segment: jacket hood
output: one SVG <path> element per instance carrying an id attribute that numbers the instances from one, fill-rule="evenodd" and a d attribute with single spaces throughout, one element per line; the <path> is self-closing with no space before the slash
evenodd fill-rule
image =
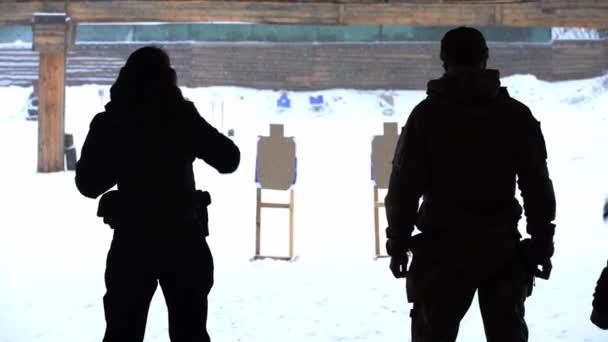
<path id="1" fill-rule="evenodd" d="M 430 96 L 436 96 L 447 97 L 458 102 L 469 102 L 486 101 L 497 97 L 501 93 L 501 88 L 498 70 L 488 69 L 466 68 L 459 68 L 445 73 L 441 78 L 428 82 L 427 93 Z"/>
<path id="2" fill-rule="evenodd" d="M 177 77 L 174 69 L 169 66 L 168 58 L 165 54 L 154 49 L 147 51 L 145 47 L 133 53 L 129 58 L 126 65 L 120 69 L 117 79 L 110 89 L 110 108 L 116 111 L 120 111 L 129 116 L 149 116 L 157 113 L 161 113 L 173 108 L 184 100 L 177 83 Z"/>

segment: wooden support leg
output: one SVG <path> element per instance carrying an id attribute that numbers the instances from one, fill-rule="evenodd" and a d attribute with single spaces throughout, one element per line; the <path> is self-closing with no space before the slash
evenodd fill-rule
<path id="1" fill-rule="evenodd" d="M 373 202 L 374 218 L 374 229 L 375 251 L 375 255 L 376 257 L 380 256 L 380 247 L 379 216 L 379 212 L 378 199 L 379 201 L 378 187 L 374 186 Z"/>
<path id="2" fill-rule="evenodd" d="M 256 197 L 256 233 L 255 252 L 255 256 L 260 256 L 261 234 L 261 202 L 262 190 L 261 188 L 257 188 Z"/>
<path id="3" fill-rule="evenodd" d="M 294 191 L 292 188 L 290 191 L 289 216 L 289 257 L 292 258 L 294 257 Z"/>
<path id="4" fill-rule="evenodd" d="M 257 187 L 256 204 L 256 239 L 255 254 L 252 260 L 271 259 L 277 260 L 294 261 L 295 254 L 294 253 L 294 192 L 291 188 L 289 197 L 290 195 L 289 203 L 280 203 L 262 202 L 262 189 Z M 288 256 L 271 256 L 261 255 L 260 244 L 261 246 L 261 210 L 264 208 L 274 208 L 289 209 L 289 252 Z"/>

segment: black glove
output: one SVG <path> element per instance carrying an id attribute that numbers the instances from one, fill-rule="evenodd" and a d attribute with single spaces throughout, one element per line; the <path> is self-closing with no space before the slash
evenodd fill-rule
<path id="1" fill-rule="evenodd" d="M 409 257 L 407 252 L 403 252 L 403 253 L 399 255 L 395 255 L 391 256 L 389 267 L 391 271 L 395 278 L 405 278 L 407 274 L 408 270 Z"/>
<path id="2" fill-rule="evenodd" d="M 402 255 L 407 251 L 408 247 L 408 242 L 411 236 L 403 236 L 402 231 L 393 229 L 391 227 L 387 227 L 385 231 L 387 239 L 386 246 L 387 255 L 391 256 Z"/>
<path id="3" fill-rule="evenodd" d="M 390 263 L 389 267 L 391 271 L 395 278 L 403 278 L 406 276 L 409 259 L 407 251 L 407 240 L 399 239 L 393 239 L 389 238 L 386 243 L 387 252 L 391 257 Z"/>
<path id="4" fill-rule="evenodd" d="M 408 249 L 408 244 L 409 238 L 405 238 L 397 235 L 389 228 L 386 229 L 387 240 L 386 245 L 387 254 L 392 257 L 391 258 L 389 267 L 391 271 L 395 278 L 403 278 L 406 276 L 409 259 L 409 257 L 407 253 Z"/>
<path id="5" fill-rule="evenodd" d="M 603 270 L 597 282 L 595 290 L 593 296 L 593 300 L 592 304 L 593 308 L 591 319 L 592 323 L 604 330 L 608 330 L 608 266 L 603 269 Z"/>
<path id="6" fill-rule="evenodd" d="M 119 225 L 121 217 L 122 209 L 122 203 L 120 193 L 118 190 L 112 190 L 107 192 L 102 195 L 99 201 L 97 212 L 97 216 L 103 218 L 103 222 L 109 225 L 113 229 Z"/>
<path id="7" fill-rule="evenodd" d="M 408 248 L 407 245 L 407 240 L 399 239 L 393 239 L 389 238 L 386 242 L 386 250 L 388 255 L 391 256 L 396 256 L 401 255 L 406 253 Z"/>
<path id="8" fill-rule="evenodd" d="M 522 243 L 528 266 L 530 272 L 536 277 L 547 280 L 550 276 L 552 268 L 551 258 L 554 253 L 554 244 L 552 238 L 542 238 L 533 236 L 532 238 L 523 240 Z"/>

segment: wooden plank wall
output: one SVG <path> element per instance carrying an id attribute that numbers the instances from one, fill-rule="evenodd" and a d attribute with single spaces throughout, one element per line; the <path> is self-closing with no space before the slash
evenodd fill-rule
<path id="1" fill-rule="evenodd" d="M 252 79 L 256 88 L 322 89 L 327 88 L 358 88 L 367 89 L 390 88 L 412 89 L 420 86 L 422 80 L 432 74 L 440 71 L 438 62 L 433 63 L 434 55 L 432 45 L 422 44 L 285 44 L 247 46 L 249 45 L 224 45 L 196 46 L 194 54 L 198 61 L 194 62 L 201 72 L 196 71 L 199 78 L 193 82 L 200 85 L 229 84 L 244 86 L 252 86 Z"/>
<path id="2" fill-rule="evenodd" d="M 599 74 L 608 71 L 608 41 L 604 40 L 602 41 L 558 41 L 553 47 L 552 65 L 553 73 L 553 79 L 558 80 L 577 79 Z"/>
<path id="3" fill-rule="evenodd" d="M 608 28 L 608 5 L 605 0 L 268 0 L 264 1 L 248 0 L 233 1 L 217 0 L 173 0 L 167 1 L 147 0 L 1 0 L 0 5 L 0 24 L 30 22 L 32 12 L 66 11 L 74 22 L 106 22 L 155 21 L 165 22 L 222 21 L 276 23 L 372 24 L 439 25 L 554 26 Z"/>
<path id="4" fill-rule="evenodd" d="M 427 43 L 321 44 L 299 43 L 272 44 L 254 43 L 169 44 L 164 46 L 169 52 L 178 74 L 180 84 L 191 87 L 229 85 L 266 89 L 308 90 L 334 88 L 379 89 L 423 89 L 429 79 L 441 76 L 442 70 L 438 56 L 439 44 Z M 541 79 L 551 81 L 575 79 L 598 76 L 608 71 L 608 40 L 594 41 L 557 41 L 552 44 L 534 44 L 490 43 L 490 56 L 489 67 L 498 68 L 503 76 L 515 74 L 533 74 Z M 67 85 L 76 85 L 92 83 L 111 84 L 130 53 L 142 45 L 130 44 L 79 44 L 68 54 L 67 73 Z M 12 85 L 29 86 L 38 74 L 37 54 L 28 50 L 0 49 L 0 85 Z"/>

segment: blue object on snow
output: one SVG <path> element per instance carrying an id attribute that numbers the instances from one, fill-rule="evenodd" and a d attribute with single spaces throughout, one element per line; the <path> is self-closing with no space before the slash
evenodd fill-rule
<path id="1" fill-rule="evenodd" d="M 323 95 L 319 95 L 317 96 L 311 96 L 309 97 L 309 101 L 311 105 L 321 105 L 325 102 L 324 101 Z"/>
<path id="2" fill-rule="evenodd" d="M 291 108 L 291 101 L 287 95 L 288 94 L 282 94 L 280 98 L 277 101 L 277 107 L 282 108 Z"/>
<path id="3" fill-rule="evenodd" d="M 370 160 L 370 170 L 371 180 L 374 181 L 375 181 L 375 178 L 373 170 L 373 161 L 371 157 Z"/>
<path id="4" fill-rule="evenodd" d="M 294 160 L 294 178 L 292 184 L 293 185 L 297 184 L 296 183 L 297 175 L 297 157 L 295 157 Z"/>

